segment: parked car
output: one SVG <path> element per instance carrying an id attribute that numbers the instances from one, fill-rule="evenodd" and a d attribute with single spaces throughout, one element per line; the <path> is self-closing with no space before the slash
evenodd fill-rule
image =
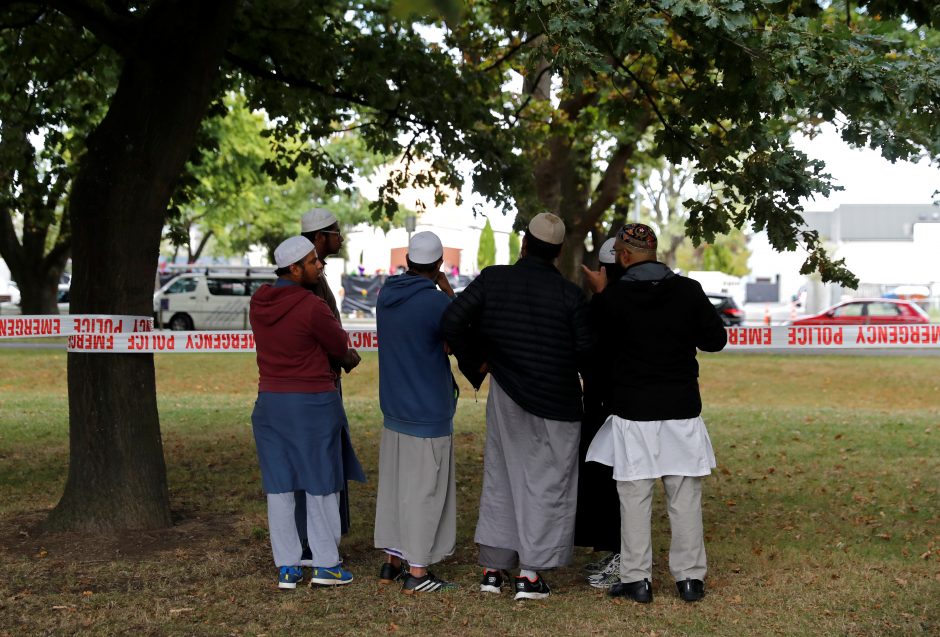
<path id="1" fill-rule="evenodd" d="M 854 299 L 840 303 L 818 314 L 792 320 L 791 325 L 828 325 L 833 324 L 852 325 L 926 324 L 931 322 L 927 313 L 914 303 L 902 300 L 879 298 L 881 299 Z"/>
<path id="2" fill-rule="evenodd" d="M 59 283 L 57 291 L 57 305 L 59 314 L 68 314 L 70 305 L 69 295 L 70 285 Z M 15 301 L 4 302 L 0 303 L 0 315 L 18 315 L 22 314 L 20 297 L 18 296 Z"/>
<path id="3" fill-rule="evenodd" d="M 739 308 L 734 299 L 730 295 L 717 293 L 706 293 L 709 299 L 715 308 L 722 320 L 725 326 L 735 326 L 743 324 L 745 314 L 743 310 Z"/>
<path id="4" fill-rule="evenodd" d="M 273 283 L 276 278 L 273 272 L 253 272 L 246 274 L 187 273 L 179 275 L 156 291 L 153 298 L 153 309 L 156 326 L 177 330 L 231 329 L 248 329 L 248 309 L 251 295 L 264 283 Z"/>

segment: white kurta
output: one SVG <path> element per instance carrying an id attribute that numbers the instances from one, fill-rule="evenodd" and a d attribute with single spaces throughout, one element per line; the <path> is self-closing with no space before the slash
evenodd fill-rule
<path id="1" fill-rule="evenodd" d="M 648 421 L 630 421 L 611 414 L 595 436 L 587 452 L 586 461 L 592 461 L 613 467 L 613 480 L 628 481 L 659 478 L 666 475 L 683 476 L 708 476 L 716 465 L 713 449 L 704 421 L 700 417 L 680 420 Z"/>

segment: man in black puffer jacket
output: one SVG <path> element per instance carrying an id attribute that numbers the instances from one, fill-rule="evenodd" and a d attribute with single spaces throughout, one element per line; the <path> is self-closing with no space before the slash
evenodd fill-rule
<path id="1" fill-rule="evenodd" d="M 566 565 L 571 559 L 576 505 L 578 454 L 582 408 L 581 386 L 578 375 L 589 355 L 592 339 L 585 298 L 579 287 L 563 278 L 553 264 L 564 240 L 565 230 L 562 220 L 549 212 L 535 215 L 522 242 L 522 255 L 515 265 L 487 267 L 454 301 L 444 315 L 442 329 L 463 373 L 479 389 L 487 370 L 492 376 L 487 404 L 487 436 L 485 446 L 483 488 L 475 538 L 480 550 L 479 562 L 484 569 L 481 591 L 500 593 L 504 572 L 519 566 L 522 572 L 515 579 L 515 599 L 542 599 L 551 592 L 537 571 Z"/>

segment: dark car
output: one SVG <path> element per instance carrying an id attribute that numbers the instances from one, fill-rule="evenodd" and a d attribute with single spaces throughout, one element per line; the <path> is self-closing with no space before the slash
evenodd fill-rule
<path id="1" fill-rule="evenodd" d="M 708 293 L 707 296 L 715 308 L 722 320 L 725 326 L 734 326 L 741 325 L 744 320 L 744 311 L 739 308 L 731 295 L 714 293 Z"/>
<path id="2" fill-rule="evenodd" d="M 834 324 L 849 325 L 859 325 L 924 324 L 929 323 L 930 319 L 926 312 L 914 303 L 907 301 L 892 299 L 881 298 L 877 299 L 855 299 L 838 304 L 818 314 L 797 319 L 791 322 L 792 325 L 830 325 Z"/>

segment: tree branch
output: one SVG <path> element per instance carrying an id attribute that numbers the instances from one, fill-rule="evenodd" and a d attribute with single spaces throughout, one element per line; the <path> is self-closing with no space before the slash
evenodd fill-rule
<path id="1" fill-rule="evenodd" d="M 288 85 L 297 88 L 303 88 L 332 98 L 386 113 L 390 110 L 377 108 L 371 104 L 362 96 L 322 85 L 309 79 L 290 75 L 281 71 L 277 72 L 227 50 L 224 58 L 241 70 L 259 79 L 272 81 Z"/>
<path id="2" fill-rule="evenodd" d="M 644 82 L 619 60 L 617 60 L 617 66 L 631 78 L 641 90 L 656 116 L 665 128 L 681 139 L 686 146 L 698 157 L 699 150 L 683 135 L 680 135 L 676 130 L 666 119 L 656 103 L 656 101 L 649 88 Z"/>
<path id="3" fill-rule="evenodd" d="M 527 39 L 521 41 L 516 45 L 512 47 L 501 57 L 482 69 L 483 72 L 487 72 L 500 66 L 528 44 L 533 43 L 538 39 L 544 36 L 544 32 L 538 32 Z"/>
<path id="4" fill-rule="evenodd" d="M 623 184 L 623 175 L 627 163 L 635 151 L 636 147 L 634 143 L 620 143 L 610 158 L 606 169 L 600 181 L 594 190 L 591 203 L 585 215 L 588 220 L 595 220 L 615 202 Z"/>
<path id="5" fill-rule="evenodd" d="M 134 35 L 136 20 L 129 17 L 108 15 L 84 0 L 46 0 L 43 4 L 54 9 L 71 20 L 77 25 L 88 30 L 98 39 L 122 55 L 128 54 L 135 39 Z"/>

